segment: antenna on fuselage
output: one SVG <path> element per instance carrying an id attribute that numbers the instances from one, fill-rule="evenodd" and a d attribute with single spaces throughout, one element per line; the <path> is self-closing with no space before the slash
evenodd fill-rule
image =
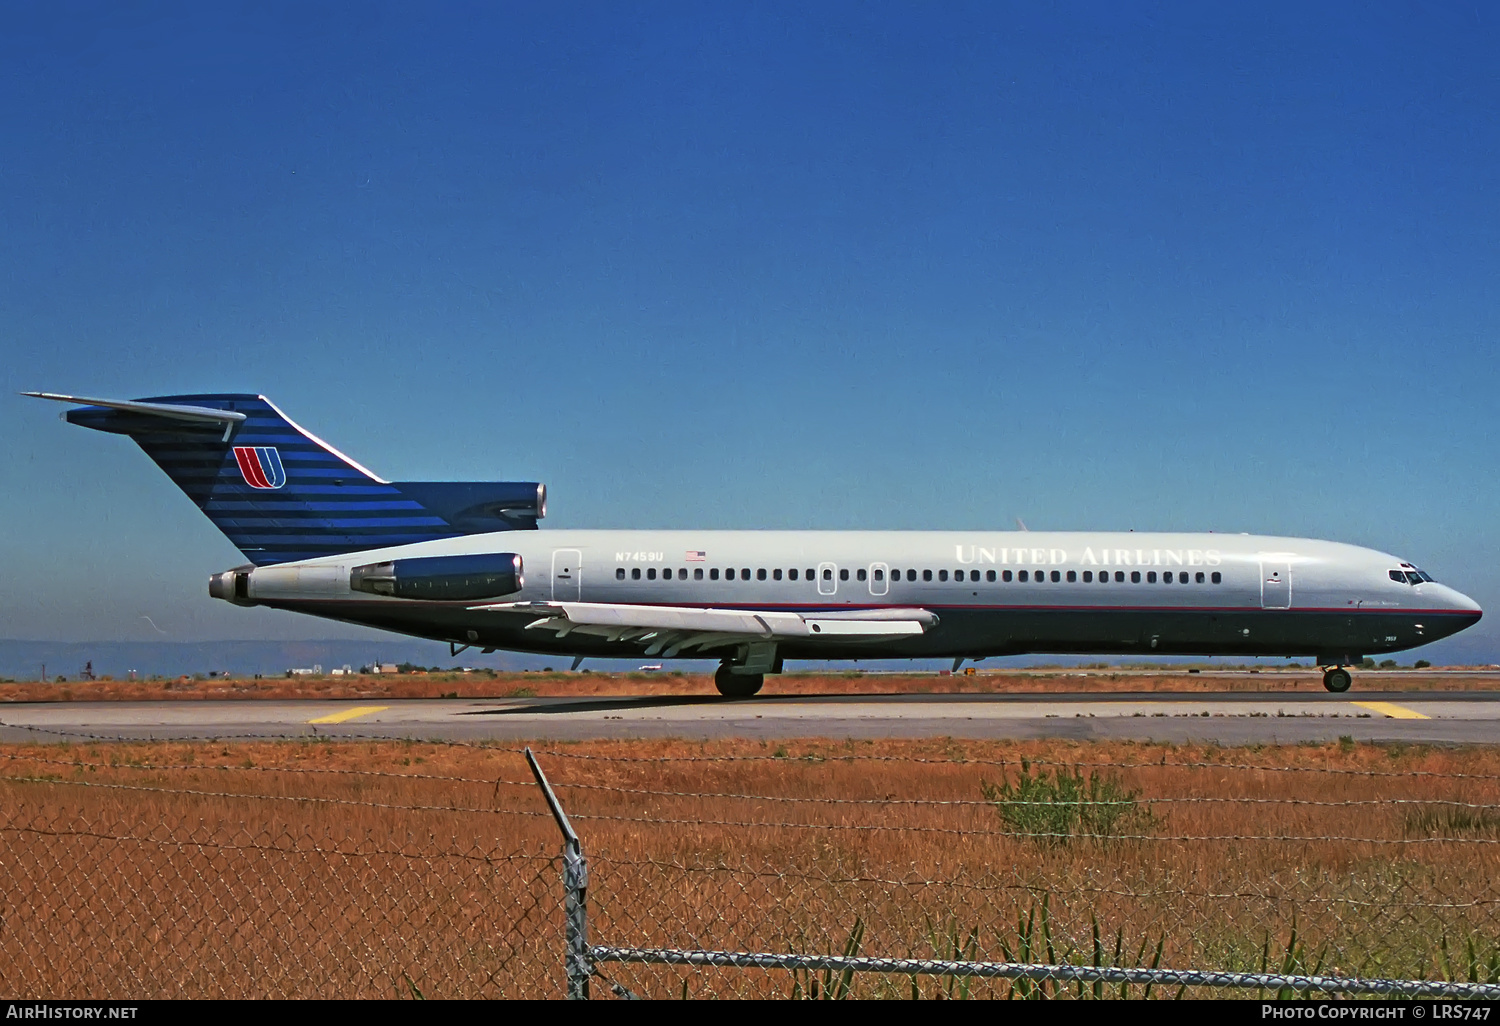
<path id="1" fill-rule="evenodd" d="M 1029 529 L 1018 515 L 1015 519 L 1020 530 L 1028 533 Z"/>

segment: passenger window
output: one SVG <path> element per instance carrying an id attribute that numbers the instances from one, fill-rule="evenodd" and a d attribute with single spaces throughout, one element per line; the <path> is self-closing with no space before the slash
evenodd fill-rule
<path id="1" fill-rule="evenodd" d="M 670 582 L 673 578 L 673 572 L 672 568 L 664 568 L 662 571 L 662 580 Z"/>
<path id="2" fill-rule="evenodd" d="M 687 572 L 686 568 L 678 568 L 678 580 L 687 580 Z"/>
<path id="3" fill-rule="evenodd" d="M 878 582 L 884 580 L 884 570 L 877 568 L 874 572 L 874 580 Z"/>
<path id="4" fill-rule="evenodd" d="M 767 580 L 767 572 L 765 568 L 759 568 L 757 571 L 756 576 L 758 580 L 763 581 Z"/>
<path id="5" fill-rule="evenodd" d="M 1195 573 L 1195 579 L 1196 583 L 1201 584 L 1205 582 L 1205 575 L 1202 571 Z"/>
<path id="6" fill-rule="evenodd" d="M 847 581 L 849 578 L 849 571 L 846 569 L 839 569 L 839 579 L 842 581 Z"/>
<path id="7" fill-rule="evenodd" d="M 812 568 L 808 568 L 805 573 L 805 579 L 811 581 L 815 580 L 815 573 Z"/>
<path id="8" fill-rule="evenodd" d="M 1017 574 L 1017 580 L 1020 582 L 1027 582 L 1029 579 L 1028 571 L 1024 570 L 1020 570 Z"/>
<path id="9" fill-rule="evenodd" d="M 908 569 L 906 572 L 906 580 L 909 582 L 915 582 L 917 578 L 917 573 L 915 569 Z"/>
<path id="10" fill-rule="evenodd" d="M 637 580 L 641 579 L 641 570 L 639 567 L 631 568 L 631 577 L 633 580 Z"/>
<path id="11" fill-rule="evenodd" d="M 1132 571 L 1130 577 L 1131 583 L 1141 583 L 1141 573 L 1138 571 Z"/>
<path id="12" fill-rule="evenodd" d="M 655 580 L 657 576 L 657 572 L 656 568 L 652 567 L 647 569 L 647 580 Z"/>
<path id="13" fill-rule="evenodd" d="M 1068 583 L 1073 583 L 1077 581 L 1077 574 L 1074 570 L 1069 570 L 1066 575 Z"/>
<path id="14" fill-rule="evenodd" d="M 625 568 L 621 567 L 617 569 L 616 576 L 617 580 L 624 580 L 626 576 Z"/>
<path id="15" fill-rule="evenodd" d="M 1002 580 L 1008 583 L 1012 581 L 1013 577 L 1012 571 L 1008 570 L 1004 570 L 1002 576 Z"/>
<path id="16" fill-rule="evenodd" d="M 795 581 L 799 579 L 799 574 L 798 570 L 794 568 L 788 571 L 788 575 L 790 580 Z"/>
<path id="17" fill-rule="evenodd" d="M 704 579 L 704 572 L 702 568 L 694 568 L 694 580 L 700 581 Z"/>
<path id="18" fill-rule="evenodd" d="M 772 571 L 772 576 L 774 580 L 778 581 L 782 580 L 782 570 L 778 568 Z"/>
<path id="19" fill-rule="evenodd" d="M 1083 572 L 1083 583 L 1092 583 L 1093 579 L 1093 572 L 1091 571 L 1087 570 Z"/>
<path id="20" fill-rule="evenodd" d="M 1060 571 L 1054 570 L 1050 573 L 1050 580 L 1055 583 L 1060 582 L 1061 576 Z"/>
<path id="21" fill-rule="evenodd" d="M 1211 576 L 1211 581 L 1213 584 L 1217 584 L 1221 583 L 1222 577 L 1221 572 L 1213 572 Z"/>
<path id="22" fill-rule="evenodd" d="M 832 570 L 826 567 L 822 572 L 822 578 L 826 581 L 830 581 L 833 579 Z"/>
<path id="23" fill-rule="evenodd" d="M 997 575 L 995 570 L 990 570 L 986 572 L 986 582 L 993 583 L 996 581 Z"/>
<path id="24" fill-rule="evenodd" d="M 741 568 L 741 579 L 747 581 L 751 579 L 751 572 L 749 568 Z"/>
<path id="25" fill-rule="evenodd" d="M 938 580 L 941 582 L 946 582 L 948 579 L 948 571 L 944 569 L 938 571 Z"/>
<path id="26" fill-rule="evenodd" d="M 856 577 L 858 581 L 865 581 L 867 578 L 867 572 L 864 568 L 857 569 Z"/>
<path id="27" fill-rule="evenodd" d="M 733 580 L 737 577 L 734 568 L 726 568 L 725 573 L 725 580 Z"/>
<path id="28" fill-rule="evenodd" d="M 1155 583 L 1157 579 L 1157 575 L 1155 571 L 1149 571 L 1147 574 L 1147 583 Z"/>
<path id="29" fill-rule="evenodd" d="M 719 580 L 720 576 L 720 570 L 717 568 L 711 568 L 709 572 L 709 576 L 711 580 Z"/>

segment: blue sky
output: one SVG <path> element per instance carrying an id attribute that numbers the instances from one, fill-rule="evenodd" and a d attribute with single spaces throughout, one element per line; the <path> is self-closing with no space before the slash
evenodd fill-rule
<path id="1" fill-rule="evenodd" d="M 359 5 L 10 6 L 0 38 L 0 386 L 126 396 L 205 390 L 262 391 L 309 428 L 390 479 L 543 479 L 551 489 L 550 527 L 1004 528 L 1221 530 L 1331 537 L 1407 555 L 1491 607 L 1500 607 L 1496 416 L 1500 182 L 1496 12 L 1482 6 L 999 4 Z M 130 443 L 58 424 L 53 407 L 0 394 L 0 636 L 56 640 L 332 637 L 344 628 L 208 601 L 204 579 L 239 556 Z M 1500 660 L 1500 616 L 1475 628 Z"/>

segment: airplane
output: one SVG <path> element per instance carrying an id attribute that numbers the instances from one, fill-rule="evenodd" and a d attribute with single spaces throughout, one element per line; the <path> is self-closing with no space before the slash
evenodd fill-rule
<path id="1" fill-rule="evenodd" d="M 1330 541 L 1217 533 L 913 531 L 537 530 L 546 512 L 546 486 L 535 482 L 389 482 L 300 427 L 262 395 L 211 393 L 114 400 L 26 391 L 28 396 L 78 405 L 64 414 L 68 423 L 132 438 L 238 548 L 248 562 L 210 577 L 209 595 L 234 604 L 282 609 L 449 643 L 453 654 L 471 646 L 572 657 L 575 670 L 586 657 L 717 658 L 716 688 L 732 699 L 754 696 L 787 659 L 952 658 L 955 672 L 964 661 L 1018 654 L 1312 657 L 1332 693 L 1350 689 L 1350 668 L 1369 655 L 1401 651 L 1453 635 L 1481 619 L 1479 604 L 1409 562 L 1375 550 Z"/>

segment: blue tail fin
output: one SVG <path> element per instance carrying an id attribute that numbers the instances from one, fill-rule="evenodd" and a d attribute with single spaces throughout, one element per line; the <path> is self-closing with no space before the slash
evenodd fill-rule
<path id="1" fill-rule="evenodd" d="M 253 564 L 264 565 L 476 533 L 533 528 L 545 511 L 545 486 L 532 482 L 387 482 L 293 423 L 263 396 L 248 394 L 179 395 L 124 401 L 29 393 L 38 397 L 89 404 L 66 413 L 69 423 L 131 437 Z"/>

